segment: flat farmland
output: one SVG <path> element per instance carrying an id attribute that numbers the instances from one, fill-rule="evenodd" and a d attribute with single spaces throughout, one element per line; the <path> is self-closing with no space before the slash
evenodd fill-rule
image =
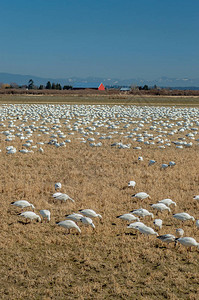
<path id="1" fill-rule="evenodd" d="M 82 106 L 76 99 L 74 104 L 52 98 L 52 102 L 46 98 L 39 105 L 39 97 L 28 95 L 28 100 L 24 98 L 1 98 L 0 115 L 0 159 L 1 163 L 0 210 L 1 215 L 0 222 L 0 270 L 1 278 L 0 295 L 1 299 L 158 299 L 198 299 L 199 291 L 199 270 L 198 265 L 199 249 L 193 246 L 190 252 L 179 243 L 163 243 L 153 235 L 146 236 L 138 231 L 126 227 L 131 224 L 116 217 L 138 208 L 145 208 L 154 214 L 154 219 L 159 218 L 163 220 L 162 230 L 155 228 L 151 217 L 140 218 L 141 222 L 154 229 L 159 235 L 168 234 L 176 235 L 176 228 L 183 228 L 186 237 L 192 237 L 199 243 L 199 229 L 194 221 L 190 220 L 183 222 L 175 219 L 172 214 L 185 212 L 199 220 L 199 201 L 193 199 L 194 195 L 199 195 L 199 136 L 198 132 L 199 122 L 199 111 L 196 104 L 191 107 L 185 102 L 174 107 L 175 101 L 170 104 L 165 100 L 164 106 L 148 105 L 155 100 L 151 100 L 143 106 L 139 102 L 135 105 L 119 103 L 115 105 L 107 105 L 89 97 L 90 102 L 84 99 Z M 81 234 L 74 229 L 69 232 L 55 223 L 66 219 L 66 215 L 87 208 L 92 209 L 102 216 L 102 220 L 93 217 L 95 229 L 78 222 Z M 31 221 L 27 221 L 19 215 L 21 209 L 12 205 L 11 202 L 24 199 L 35 205 L 35 213 L 39 214 L 40 209 L 48 209 L 51 213 L 50 223 Z M 176 202 L 177 206 L 170 206 L 171 213 L 164 211 L 159 213 L 150 206 L 165 198 L 169 198 Z M 62 202 L 51 197 L 55 192 L 54 185 L 57 181 L 62 183 L 61 193 L 65 193 L 76 201 Z M 140 200 L 131 196 L 139 192 L 147 192 L 151 198 Z M 162 168 L 162 164 L 169 164 L 170 160 L 176 162 L 173 167 Z M 130 179 L 137 183 L 134 188 L 128 186 Z M 154 165 L 148 166 L 151 159 L 156 161 Z M 12 148 L 16 149 L 13 154 L 8 154 Z M 21 149 L 27 149 L 27 153 L 22 153 Z M 33 210 L 26 207 L 24 211 Z M 142 157 L 143 161 L 137 158 Z"/>
<path id="2" fill-rule="evenodd" d="M 0 95 L 0 103 L 17 104 L 54 104 L 80 104 L 113 105 L 139 105 L 143 106 L 148 105 L 158 106 L 160 105 L 169 106 L 173 105 L 178 106 L 190 106 L 199 107 L 199 96 L 163 96 L 137 95 L 132 95 L 123 93 L 113 94 L 106 94 L 100 93 L 96 94 L 82 93 L 80 92 L 76 94 L 74 93 L 51 95 L 36 95 L 32 94 L 22 95 Z"/>

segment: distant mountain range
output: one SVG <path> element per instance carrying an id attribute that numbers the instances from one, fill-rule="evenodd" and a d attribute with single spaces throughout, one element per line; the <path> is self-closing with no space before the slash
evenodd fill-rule
<path id="1" fill-rule="evenodd" d="M 199 89 L 199 79 L 181 78 L 177 78 L 161 77 L 157 79 L 153 80 L 147 80 L 139 78 L 135 78 L 127 79 L 123 80 L 115 78 L 90 77 L 84 78 L 73 77 L 69 78 L 44 78 L 31 75 L 25 75 L 5 73 L 0 73 L 0 83 L 15 83 L 19 85 L 27 85 L 31 78 L 36 86 L 42 85 L 46 85 L 49 80 L 51 83 L 60 83 L 62 86 L 67 85 L 71 85 L 74 87 L 89 87 L 87 88 L 97 87 L 102 81 L 105 86 L 141 86 L 145 85 L 152 86 L 156 85 L 159 87 L 168 87 L 175 88 L 173 87 L 184 88 Z"/>

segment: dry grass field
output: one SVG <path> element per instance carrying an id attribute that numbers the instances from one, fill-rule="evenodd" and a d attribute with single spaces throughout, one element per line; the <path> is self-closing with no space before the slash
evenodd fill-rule
<path id="1" fill-rule="evenodd" d="M 0 274 L 1 278 L 0 293 L 0 299 L 83 299 L 199 299 L 199 269 L 198 265 L 199 251 L 195 246 L 190 253 L 182 245 L 164 244 L 154 236 L 145 237 L 138 232 L 127 228 L 128 223 L 115 217 L 139 207 L 145 208 L 151 211 L 150 204 L 165 198 L 170 198 L 177 203 L 176 207 L 171 207 L 172 213 L 185 211 L 199 220 L 199 202 L 193 200 L 193 196 L 199 194 L 198 184 L 199 180 L 199 146 L 195 145 L 190 148 L 176 149 L 174 144 L 165 149 L 158 149 L 157 145 L 150 146 L 142 144 L 142 150 L 128 149 L 119 149 L 110 146 L 115 140 L 103 140 L 103 147 L 92 148 L 87 144 L 81 144 L 77 138 L 82 136 L 77 133 L 75 137 L 70 137 L 72 142 L 63 147 L 58 148 L 47 145 L 43 145 L 44 153 L 36 151 L 27 155 L 18 152 L 13 155 L 6 154 L 5 148 L 12 143 L 17 149 L 21 149 L 23 141 L 6 142 L 4 137 L 0 134 L 1 146 L 0 161 L 1 165 L 0 182 L 0 216 Z M 70 234 L 63 228 L 56 225 L 57 222 L 65 219 L 65 215 L 85 208 L 91 208 L 102 215 L 102 222 L 94 218 L 95 230 L 80 223 L 81 235 L 72 229 Z M 40 223 L 34 222 L 26 224 L 26 220 L 18 216 L 20 209 L 10 205 L 11 201 L 25 199 L 34 204 L 37 213 L 42 209 L 50 209 L 52 217 L 50 223 Z M 199 230 L 192 221 L 187 221 L 183 224 L 166 212 L 162 212 L 157 216 L 163 219 L 163 227 L 158 234 L 170 233 L 175 235 L 175 228 L 183 228 L 186 236 L 193 236 L 199 243 Z M 51 197 L 54 192 L 54 183 L 61 181 L 63 191 L 76 200 L 73 204 L 70 200 L 63 204 Z M 139 200 L 133 199 L 131 195 L 141 191 L 150 193 L 151 199 Z M 162 163 L 167 163 L 172 160 L 176 162 L 176 166 L 162 170 L 160 167 Z M 38 136 L 33 132 L 33 142 L 50 140 L 45 136 Z M 153 221 L 146 217 L 142 221 L 149 226 L 153 227 Z M 127 186 L 130 180 L 136 180 L 136 187 L 133 189 Z M 148 166 L 149 159 L 154 159 L 158 162 L 152 166 Z M 137 160 L 140 154 L 144 159 L 143 163 Z M 98 132 L 104 132 L 101 127 Z M 8 120 L 3 123 L 8 125 Z M 157 213 L 153 211 L 155 218 Z M 1 132 L 6 129 L 0 128 Z"/>
<path id="2" fill-rule="evenodd" d="M 97 93 L 99 94 L 86 93 L 86 91 L 83 93 L 79 91 L 75 93 L 51 95 L 36 95 L 32 94 L 26 95 L 8 95 L 0 94 L 0 103 L 6 103 L 11 104 L 18 103 L 22 104 L 26 103 L 31 104 L 45 104 L 49 103 L 53 104 L 57 103 L 68 104 L 96 104 L 119 105 L 140 105 L 142 106 L 147 105 L 162 106 L 160 105 L 169 106 L 184 106 L 199 107 L 199 96 L 163 96 L 137 95 L 133 95 L 122 93 L 115 94 L 111 94 Z"/>

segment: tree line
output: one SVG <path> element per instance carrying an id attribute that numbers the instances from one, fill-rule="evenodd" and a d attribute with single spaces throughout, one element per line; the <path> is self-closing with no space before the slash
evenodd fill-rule
<path id="1" fill-rule="evenodd" d="M 62 87 L 60 83 L 53 83 L 55 82 L 51 83 L 49 80 L 44 87 L 44 85 L 40 85 L 38 88 L 40 90 L 45 89 L 52 90 L 50 89 L 55 90 L 68 90 L 74 88 L 70 85 L 65 85 Z M 37 88 L 34 84 L 34 81 L 31 79 L 30 78 L 28 85 L 28 89 L 37 89 Z"/>
<path id="2" fill-rule="evenodd" d="M 60 83 L 52 83 L 49 81 L 45 84 L 47 85 L 42 85 L 42 84 L 38 86 L 35 85 L 33 80 L 31 79 L 30 79 L 27 85 L 23 85 L 21 86 L 15 83 L 5 84 L 0 84 L 0 87 L 3 88 L 8 89 L 12 88 L 17 89 L 39 90 L 47 89 L 48 90 L 69 90 L 73 88 L 71 85 L 65 85 L 62 87 Z"/>

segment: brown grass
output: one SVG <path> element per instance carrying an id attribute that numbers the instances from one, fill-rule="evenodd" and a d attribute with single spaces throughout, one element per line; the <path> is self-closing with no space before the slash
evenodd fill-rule
<path id="1" fill-rule="evenodd" d="M 58 93 L 54 95 L 52 94 L 41 94 L 15 95 L 10 95 L 0 94 L 0 104 L 4 103 L 13 104 L 17 103 L 20 104 L 49 104 L 47 103 L 54 104 L 58 103 L 63 104 L 90 104 L 123 105 L 136 105 L 143 106 L 147 105 L 160 106 L 164 105 L 165 106 L 190 106 L 199 107 L 199 96 L 175 96 L 163 95 L 159 96 L 153 95 L 136 95 L 121 93 L 108 93 L 96 91 L 88 93 L 85 91 L 74 91 L 69 93 Z"/>
<path id="2" fill-rule="evenodd" d="M 1 299 L 143 299 L 198 299 L 198 284 L 199 280 L 198 257 L 199 251 L 195 248 L 189 254 L 183 246 L 168 245 L 163 244 L 153 236 L 148 238 L 127 229 L 127 223 L 117 219 L 116 216 L 136 208 L 142 207 L 151 210 L 149 204 L 165 198 L 170 198 L 177 202 L 177 207 L 172 209 L 172 213 L 185 211 L 199 219 L 198 209 L 199 204 L 191 198 L 198 193 L 199 167 L 198 147 L 179 150 L 173 145 L 165 150 L 161 150 L 154 146 L 150 147 L 143 145 L 141 150 L 111 148 L 110 144 L 114 141 L 104 140 L 102 148 L 92 148 L 84 144 L 80 144 L 78 140 L 71 136 L 73 142 L 65 147 L 57 149 L 52 146 L 42 146 L 45 152 L 25 155 L 19 153 L 10 156 L 5 154 L 5 147 L 14 143 L 19 150 L 23 142 L 7 143 L 1 135 L 1 146 L 2 152 L 0 156 L 1 167 L 0 220 L 0 247 L 1 251 L 0 262 L 0 273 L 1 277 L 0 294 Z M 56 225 L 57 221 L 64 220 L 66 214 L 77 211 L 83 208 L 92 208 L 103 216 L 103 223 L 95 219 L 96 231 L 81 225 L 82 233 L 78 234 L 73 229 L 71 235 L 66 235 L 66 231 Z M 50 209 L 53 218 L 50 223 L 34 223 L 28 224 L 16 214 L 21 210 L 10 205 L 11 201 L 26 199 L 35 205 L 37 213 L 40 209 Z M 185 231 L 185 236 L 192 236 L 199 242 L 199 232 L 193 223 L 188 221 L 183 224 L 166 213 L 161 213 L 164 225 L 159 234 L 169 233 L 174 234 L 176 228 L 183 227 Z M 53 202 L 54 182 L 62 181 L 63 191 L 75 199 L 75 204 L 69 201 L 63 204 Z M 131 197 L 132 193 L 144 191 L 150 194 L 152 200 L 134 201 Z M 177 163 L 174 168 L 160 170 L 160 164 L 173 160 Z M 135 189 L 126 188 L 129 180 L 135 180 L 137 184 Z M 148 168 L 148 159 L 155 159 L 157 164 Z M 47 139 L 34 135 L 34 142 Z M 143 222 L 153 227 L 151 220 L 146 218 Z M 140 154 L 144 157 L 144 161 L 138 163 L 137 159 Z"/>

